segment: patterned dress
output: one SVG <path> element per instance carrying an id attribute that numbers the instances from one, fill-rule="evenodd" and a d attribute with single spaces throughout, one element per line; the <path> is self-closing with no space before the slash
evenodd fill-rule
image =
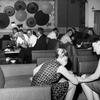
<path id="1" fill-rule="evenodd" d="M 61 76 L 61 74 L 56 72 L 58 71 L 57 70 L 60 65 L 60 63 L 53 59 L 53 60 L 48 61 L 44 63 L 40 69 L 33 77 L 33 79 L 31 85 L 34 86 L 51 86 L 51 94 L 52 100 L 58 100 L 66 95 L 68 90 L 68 81 L 62 82 L 57 82 L 60 80 Z"/>

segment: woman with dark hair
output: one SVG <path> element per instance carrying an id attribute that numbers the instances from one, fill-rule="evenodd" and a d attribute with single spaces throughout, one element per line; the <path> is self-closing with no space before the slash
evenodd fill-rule
<path id="1" fill-rule="evenodd" d="M 37 67 L 33 70 L 33 75 L 32 84 L 30 85 L 35 86 L 50 86 L 51 88 L 51 94 L 52 100 L 61 100 L 62 97 L 64 99 L 65 97 L 65 100 L 72 100 L 76 89 L 76 86 L 78 83 L 77 79 L 72 72 L 67 70 L 65 67 L 65 66 L 68 62 L 67 51 L 65 49 L 59 48 L 57 50 L 57 55 L 58 55 L 56 59 L 53 59 L 49 61 L 47 61 L 43 63 Z M 61 77 L 62 75 L 63 77 L 63 78 Z"/>

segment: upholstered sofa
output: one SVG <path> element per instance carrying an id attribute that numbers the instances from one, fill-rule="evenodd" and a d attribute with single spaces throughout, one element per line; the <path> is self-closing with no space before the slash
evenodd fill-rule
<path id="1" fill-rule="evenodd" d="M 10 64 L 6 65 L 1 65 L 1 75 L 3 71 L 3 73 L 5 78 L 5 81 L 2 76 L 3 83 L 2 83 L 3 85 L 5 82 L 4 89 L 2 84 L 2 88 L 0 90 L 0 99 L 3 100 L 51 100 L 51 88 L 49 87 L 31 87 L 30 84 L 31 84 L 30 77 L 32 76 L 33 70 L 36 66 L 36 64 Z"/>
<path id="2" fill-rule="evenodd" d="M 51 88 L 49 87 L 30 87 L 31 82 L 30 79 L 31 75 L 32 77 L 33 70 L 36 66 L 38 64 L 42 63 L 42 62 L 50 59 L 55 58 L 56 54 L 56 52 L 51 50 L 46 52 L 44 51 L 34 51 L 32 56 L 34 61 L 35 59 L 37 64 L 12 64 L 0 65 L 1 68 L 5 78 L 4 82 L 0 83 L 3 84 L 5 83 L 4 88 L 1 88 L 0 91 L 0 99 L 3 100 L 50 100 L 51 98 Z M 76 53 L 72 55 L 71 55 L 73 66 L 72 71 L 76 73 L 77 75 L 81 75 L 85 73 L 89 73 L 89 74 L 93 73 L 96 68 L 98 60 L 97 56 L 94 54 L 93 54 L 91 50 L 76 49 Z M 79 96 L 77 100 L 85 100 L 87 98 L 84 95 L 83 91 Z M 82 99 L 83 96 L 85 99 Z"/>

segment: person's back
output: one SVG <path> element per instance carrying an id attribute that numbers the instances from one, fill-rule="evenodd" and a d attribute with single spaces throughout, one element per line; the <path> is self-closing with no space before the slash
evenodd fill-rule
<path id="1" fill-rule="evenodd" d="M 63 97 L 65 97 L 63 96 L 67 93 L 68 87 L 68 81 L 63 82 L 59 82 L 60 78 L 61 78 L 61 74 L 59 73 L 57 73 L 57 71 L 60 65 L 61 65 L 56 59 L 54 60 L 55 59 L 48 61 L 44 63 L 37 73 L 33 76 L 32 84 L 30 85 L 35 86 L 50 86 L 51 88 L 51 94 L 52 100 L 57 100 Z"/>
<path id="2" fill-rule="evenodd" d="M 48 38 L 47 43 L 47 49 L 50 50 L 56 50 L 59 46 L 59 41 L 56 39 L 52 39 Z"/>
<path id="3" fill-rule="evenodd" d="M 57 69 L 60 64 L 60 63 L 53 59 L 52 60 L 45 62 L 42 66 L 38 73 L 34 76 L 33 77 L 32 85 L 34 86 L 35 85 L 40 85 L 38 86 L 44 85 L 42 86 L 47 85 L 51 85 L 53 83 L 57 82 L 60 76 L 60 74 L 57 74 Z"/>
<path id="4" fill-rule="evenodd" d="M 34 50 L 46 50 L 47 48 L 46 37 L 47 36 L 43 35 L 39 38 L 38 38 L 36 43 L 34 47 Z"/>

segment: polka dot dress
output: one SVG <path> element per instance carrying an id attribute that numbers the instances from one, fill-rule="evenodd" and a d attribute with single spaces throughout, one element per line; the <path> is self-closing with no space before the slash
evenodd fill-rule
<path id="1" fill-rule="evenodd" d="M 52 100 L 58 100 L 63 97 L 67 94 L 68 86 L 68 81 L 64 82 L 59 82 L 58 84 L 59 79 L 60 81 L 61 74 L 56 72 L 58 71 L 57 70 L 60 65 L 60 63 L 53 59 L 53 60 L 48 61 L 43 64 L 41 68 L 35 75 L 33 78 L 31 85 L 34 86 L 51 86 L 51 94 Z"/>

